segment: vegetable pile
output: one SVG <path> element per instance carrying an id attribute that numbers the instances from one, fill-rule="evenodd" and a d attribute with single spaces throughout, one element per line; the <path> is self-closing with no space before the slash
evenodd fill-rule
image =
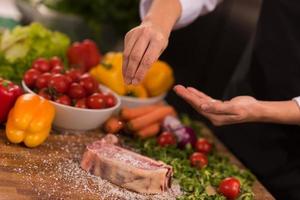
<path id="1" fill-rule="evenodd" d="M 236 166 L 230 163 L 228 158 L 218 155 L 216 151 L 208 141 L 201 134 L 203 127 L 202 125 L 185 117 L 185 126 L 191 126 L 199 138 L 194 152 L 192 145 L 188 145 L 183 149 L 178 148 L 175 144 L 173 139 L 168 133 L 164 132 L 157 138 L 153 138 L 133 140 L 130 136 L 125 138 L 125 143 L 131 147 L 138 150 L 141 153 L 157 160 L 160 160 L 172 166 L 174 170 L 174 179 L 179 182 L 184 194 L 177 199 L 180 200 L 188 199 L 193 200 L 224 200 L 228 199 L 249 200 L 255 199 L 251 189 L 254 179 L 253 175 L 249 171 L 240 169 Z M 165 138 L 164 141 L 170 141 L 168 142 L 162 142 L 161 136 Z"/>
<path id="2" fill-rule="evenodd" d="M 146 98 L 158 96 L 163 94 L 167 92 L 172 86 L 174 82 L 173 70 L 168 64 L 162 61 L 157 61 L 153 64 L 151 66 L 144 79 L 140 84 L 136 85 L 126 85 L 123 79 L 122 70 L 122 60 L 123 54 L 119 52 L 108 52 L 103 58 L 101 64 L 95 67 L 90 70 L 90 74 L 98 80 L 102 84 L 107 86 L 118 94 L 123 96 L 127 96 L 139 98 Z"/>
<path id="3" fill-rule="evenodd" d="M 36 23 L 32 23 L 31 25 L 22 27 L 20 26 L 15 27 L 13 30 L 6 30 L 2 35 L 0 39 L 0 75 L 4 78 L 14 81 L 19 82 L 22 78 L 23 74 L 30 66 L 33 60 L 39 57 L 49 58 L 53 56 L 58 56 L 65 59 L 65 53 L 69 45 L 70 41 L 68 37 L 61 33 L 57 32 L 53 32 L 47 29 L 40 24 Z"/>
<path id="4" fill-rule="evenodd" d="M 122 108 L 119 116 L 115 116 L 109 119 L 104 125 L 105 132 L 114 134 L 118 133 L 125 134 L 123 143 L 149 157 L 162 161 L 174 167 L 174 179 L 178 181 L 184 193 L 178 200 L 188 199 L 217 200 L 235 199 L 242 200 L 250 200 L 254 198 L 251 188 L 254 180 L 253 175 L 246 170 L 242 170 L 229 162 L 228 158 L 218 155 L 214 147 L 213 143 L 202 135 L 202 131 L 207 128 L 197 122 L 191 120 L 186 115 L 180 121 L 176 116 L 176 114 L 171 106 L 160 104 L 152 105 L 134 108 Z"/>

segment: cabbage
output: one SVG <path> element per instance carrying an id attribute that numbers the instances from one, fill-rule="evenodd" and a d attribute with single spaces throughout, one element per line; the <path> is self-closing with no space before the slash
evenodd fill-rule
<path id="1" fill-rule="evenodd" d="M 53 56 L 58 56 L 65 60 L 66 51 L 70 43 L 70 39 L 65 35 L 59 32 L 54 32 L 47 29 L 39 23 L 33 23 L 28 26 L 18 26 L 11 30 L 5 30 L 0 39 L 0 76 L 14 81 L 20 81 L 25 71 L 30 67 L 33 60 L 39 57 L 49 58 Z"/>

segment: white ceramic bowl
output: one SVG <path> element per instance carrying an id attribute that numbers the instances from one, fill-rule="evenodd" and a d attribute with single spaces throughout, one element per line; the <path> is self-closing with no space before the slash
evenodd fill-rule
<path id="1" fill-rule="evenodd" d="M 99 127 L 112 115 L 118 112 L 120 108 L 121 102 L 120 98 L 113 91 L 102 85 L 100 87 L 101 91 L 105 92 L 109 92 L 113 94 L 116 99 L 116 104 L 114 107 L 103 109 L 85 109 L 68 106 L 51 101 L 50 101 L 54 106 L 56 111 L 55 118 L 53 123 L 53 127 L 57 129 L 63 130 L 74 131 L 83 131 L 95 129 Z M 22 85 L 25 91 L 29 93 L 35 93 L 27 87 L 22 80 Z"/>
<path id="2" fill-rule="evenodd" d="M 166 98 L 166 93 L 163 94 L 155 97 L 152 97 L 143 99 L 139 98 L 124 96 L 120 96 L 121 102 L 122 107 L 128 107 L 130 108 L 143 106 L 148 105 L 154 104 L 164 100 L 165 96 Z"/>

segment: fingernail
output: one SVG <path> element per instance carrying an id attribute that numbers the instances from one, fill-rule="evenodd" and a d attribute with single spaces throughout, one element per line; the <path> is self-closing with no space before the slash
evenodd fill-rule
<path id="1" fill-rule="evenodd" d="M 173 87 L 173 91 L 177 92 L 178 85 L 177 87 L 177 85 Z"/>
<path id="2" fill-rule="evenodd" d="M 204 104 L 202 105 L 201 106 L 201 110 L 206 111 L 209 107 L 209 105 L 208 104 Z"/>

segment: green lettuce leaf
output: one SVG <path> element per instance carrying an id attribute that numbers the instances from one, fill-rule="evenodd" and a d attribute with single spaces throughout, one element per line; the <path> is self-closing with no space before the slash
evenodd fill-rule
<path id="1" fill-rule="evenodd" d="M 0 76 L 17 82 L 21 80 L 24 73 L 31 65 L 32 61 L 40 57 L 49 58 L 53 56 L 57 56 L 65 60 L 66 51 L 70 43 L 70 39 L 65 35 L 63 33 L 51 31 L 38 23 L 33 23 L 27 26 L 18 26 L 11 30 L 6 30 L 0 39 Z"/>

